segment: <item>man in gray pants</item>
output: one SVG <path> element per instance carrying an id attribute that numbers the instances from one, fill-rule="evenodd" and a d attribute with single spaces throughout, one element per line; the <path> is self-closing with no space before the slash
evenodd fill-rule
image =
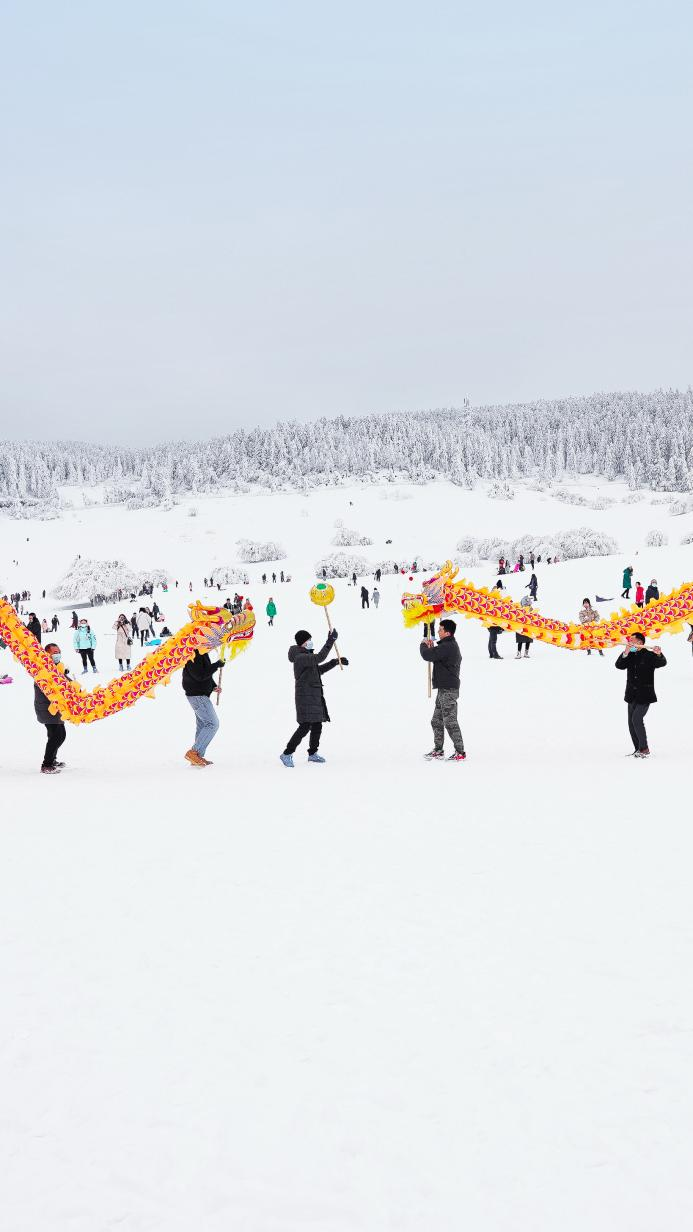
<path id="1" fill-rule="evenodd" d="M 420 654 L 424 660 L 433 664 L 433 687 L 438 690 L 431 724 L 434 736 L 434 749 L 425 755 L 427 760 L 440 760 L 444 758 L 444 734 L 447 730 L 455 751 L 448 757 L 448 761 L 464 761 L 466 757 L 462 736 L 457 717 L 457 707 L 459 698 L 461 653 L 455 638 L 456 622 L 450 619 L 442 619 L 439 625 L 439 640 L 436 645 L 430 637 L 421 641 Z"/>

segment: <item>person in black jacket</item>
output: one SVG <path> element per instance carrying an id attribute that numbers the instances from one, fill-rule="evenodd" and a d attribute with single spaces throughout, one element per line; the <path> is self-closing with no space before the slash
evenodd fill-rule
<path id="1" fill-rule="evenodd" d="M 41 768 L 41 772 L 45 774 L 55 774 L 61 771 L 65 763 L 56 760 L 56 755 L 66 738 L 66 727 L 59 714 L 52 714 L 49 707 L 51 703 L 41 689 L 35 683 L 34 688 L 34 709 L 38 722 L 46 727 L 47 741 Z M 56 664 L 60 662 L 61 654 L 59 646 L 54 643 L 50 643 L 44 648 Z M 69 680 L 69 673 L 66 669 L 65 674 Z"/>
<path id="2" fill-rule="evenodd" d="M 196 650 L 193 658 L 186 663 L 182 675 L 182 683 L 183 689 L 196 717 L 196 732 L 194 744 L 185 754 L 185 758 L 193 765 L 205 767 L 213 764 L 204 756 L 219 727 L 219 721 L 216 711 L 211 701 L 211 694 L 221 695 L 221 686 L 216 683 L 214 677 L 222 665 L 222 660 L 212 663 L 208 653 Z"/>
<path id="3" fill-rule="evenodd" d="M 42 639 L 42 633 L 41 624 L 34 612 L 30 612 L 26 626 L 40 644 Z"/>
<path id="4" fill-rule="evenodd" d="M 654 686 L 654 671 L 666 665 L 667 661 L 658 645 L 651 650 L 645 648 L 645 638 L 642 633 L 634 632 L 627 640 L 626 646 L 615 662 L 616 669 L 627 671 L 625 698 L 628 708 L 628 723 L 629 731 L 634 747 L 633 757 L 644 758 L 650 756 L 644 720 L 650 705 L 657 702 Z"/>
<path id="5" fill-rule="evenodd" d="M 652 579 L 645 593 L 645 605 L 649 604 L 652 600 L 659 600 L 660 594 L 657 584 L 656 579 Z"/>
<path id="6" fill-rule="evenodd" d="M 446 618 L 439 622 L 439 640 L 437 646 L 430 638 L 421 641 L 420 654 L 424 660 L 433 664 L 433 687 L 438 690 L 431 724 L 434 736 L 434 749 L 426 755 L 427 760 L 438 760 L 444 757 L 444 734 L 446 730 L 454 746 L 454 751 L 447 760 L 460 762 L 466 758 L 462 736 L 457 717 L 457 707 L 459 698 L 461 653 L 455 638 L 456 622 Z"/>
<path id="7" fill-rule="evenodd" d="M 295 635 L 295 644 L 289 648 L 288 657 L 294 669 L 296 715 L 298 726 L 279 758 L 286 767 L 293 768 L 293 753 L 309 731 L 308 762 L 324 763 L 325 759 L 318 752 L 323 722 L 330 722 L 323 690 L 322 675 L 337 666 L 340 660 L 336 658 L 324 663 L 337 638 L 337 629 L 331 629 L 323 647 L 315 654 L 310 632 L 300 629 Z M 348 666 L 348 659 L 341 657 L 341 665 Z"/>

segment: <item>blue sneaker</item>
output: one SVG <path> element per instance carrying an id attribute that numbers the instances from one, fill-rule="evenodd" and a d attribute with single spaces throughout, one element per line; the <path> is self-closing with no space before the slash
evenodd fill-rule
<path id="1" fill-rule="evenodd" d="M 325 763 L 325 758 L 320 755 L 316 752 L 308 755 L 308 761 L 321 764 Z"/>
<path id="2" fill-rule="evenodd" d="M 280 755 L 280 759 L 284 766 L 288 768 L 294 768 L 294 763 L 292 755 L 284 753 Z"/>

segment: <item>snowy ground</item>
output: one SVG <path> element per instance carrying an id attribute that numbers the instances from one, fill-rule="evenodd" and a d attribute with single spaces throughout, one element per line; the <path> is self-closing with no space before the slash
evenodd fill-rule
<path id="1" fill-rule="evenodd" d="M 12 1232 L 228 1232 L 460 1232 L 644 1232 L 687 1225 L 693 1214 L 687 1135 L 693 1112 L 693 914 L 690 907 L 689 692 L 693 661 L 683 636 L 662 641 L 670 665 L 656 679 L 661 703 L 649 713 L 650 763 L 628 761 L 623 682 L 612 661 L 533 646 L 531 662 L 515 662 L 512 634 L 499 639 L 503 662 L 488 661 L 483 629 L 463 621 L 462 724 L 469 756 L 465 765 L 428 765 L 430 709 L 416 633 L 401 629 L 401 579 L 383 579 L 381 610 L 361 612 L 358 594 L 341 582 L 332 613 L 351 667 L 325 679 L 332 719 L 322 742 L 328 764 L 284 770 L 277 756 L 294 724 L 287 648 L 298 626 L 322 634 L 325 618 L 307 599 L 313 561 L 329 548 L 335 517 L 377 540 L 364 556 L 446 555 L 461 535 L 588 526 L 606 529 L 622 544 L 619 556 L 544 567 L 539 573 L 541 610 L 573 616 L 585 594 L 618 595 L 623 564 L 668 589 L 693 577 L 693 548 L 644 549 L 645 532 L 659 526 L 676 542 L 693 524 L 647 502 L 596 513 L 528 492 L 507 504 L 438 484 L 386 501 L 380 488 L 194 501 L 200 513 L 84 509 L 47 523 L 0 522 L 0 591 L 31 586 L 38 615 L 51 615 L 58 605 L 37 595 L 57 581 L 77 553 L 168 567 L 182 585 L 163 607 L 172 630 L 184 622 L 189 578 L 196 598 L 215 562 L 233 563 L 237 537 L 282 539 L 293 582 L 264 589 L 256 582 L 264 566 L 248 566 L 260 620 L 253 647 L 227 670 L 213 769 L 195 771 L 182 759 L 194 726 L 178 680 L 129 712 L 87 728 L 69 728 L 62 777 L 39 776 L 43 731 L 34 720 L 30 681 L 0 656 L 16 683 L 0 690 L 3 861 L 0 867 L 0 1143 L 2 1224 Z M 113 675 L 112 607 L 93 613 L 102 679 Z M 274 630 L 261 617 L 270 590 L 280 611 Z M 59 636 L 67 661 L 77 666 L 66 627 Z M 469 575 L 490 583 L 496 576 L 482 568 Z M 528 574 L 510 581 L 518 595 Z"/>

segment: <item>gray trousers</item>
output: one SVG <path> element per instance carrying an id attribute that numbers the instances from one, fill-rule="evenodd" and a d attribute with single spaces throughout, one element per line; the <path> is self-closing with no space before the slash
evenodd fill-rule
<path id="1" fill-rule="evenodd" d="M 434 746 L 436 750 L 442 750 L 444 742 L 444 732 L 447 731 L 456 752 L 464 752 L 463 740 L 457 716 L 457 709 L 459 694 L 459 689 L 441 688 L 437 690 L 436 701 L 431 722 L 434 736 Z"/>
<path id="2" fill-rule="evenodd" d="M 648 748 L 646 732 L 644 722 L 644 718 L 649 709 L 649 704 L 628 703 L 628 721 L 629 731 L 635 750 L 640 751 Z"/>

